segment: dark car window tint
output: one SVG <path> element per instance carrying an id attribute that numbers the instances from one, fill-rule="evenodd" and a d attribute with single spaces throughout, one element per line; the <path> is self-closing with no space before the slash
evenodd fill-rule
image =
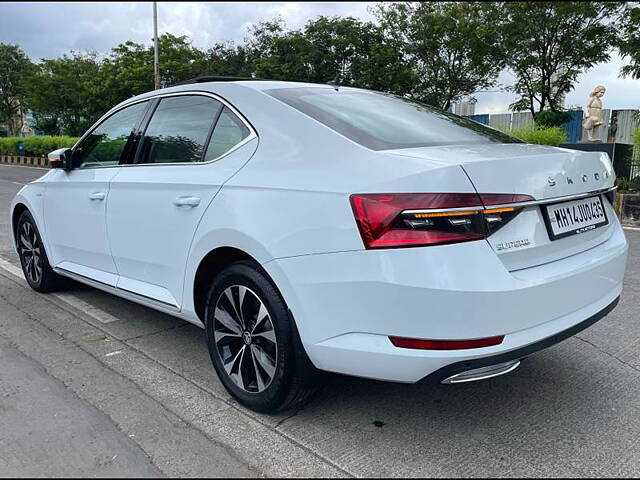
<path id="1" fill-rule="evenodd" d="M 394 149 L 441 145 L 485 143 L 516 143 L 520 140 L 473 121 L 397 96 L 374 92 L 317 87 L 270 89 L 270 95 L 322 123 L 348 138 L 364 146 L 374 150 Z"/>
<path id="2" fill-rule="evenodd" d="M 224 107 L 214 129 L 207 151 L 205 158 L 206 161 L 216 159 L 228 151 L 250 135 L 250 131 L 242 121 L 228 108 Z"/>
<path id="3" fill-rule="evenodd" d="M 125 108 L 119 111 L 108 118 L 86 137 L 82 141 L 74 151 L 73 160 L 75 168 L 83 168 L 99 166 L 110 166 L 118 164 L 131 134 L 143 115 L 148 102 L 141 102 Z"/>
<path id="4" fill-rule="evenodd" d="M 188 96 L 170 97 L 161 99 L 146 130 L 142 146 L 141 163 L 161 163 L 198 162 L 202 160 L 205 145 L 210 129 L 222 106 L 217 100 L 199 95 L 192 95 Z"/>

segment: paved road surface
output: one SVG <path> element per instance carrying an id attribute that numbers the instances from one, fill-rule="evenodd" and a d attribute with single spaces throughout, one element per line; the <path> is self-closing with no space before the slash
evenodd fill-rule
<path id="1" fill-rule="evenodd" d="M 259 415 L 239 407 L 225 392 L 210 366 L 204 337 L 199 328 L 81 285 L 61 294 L 41 295 L 32 292 L 17 275 L 17 259 L 9 244 L 6 213 L 0 216 L 0 439 L 0 476 L 14 475 L 189 476 L 254 476 L 258 475 L 351 476 L 640 476 L 640 231 L 626 230 L 632 249 L 621 303 L 611 315 L 581 334 L 528 359 L 515 373 L 488 381 L 454 386 L 402 385 L 335 376 L 319 397 L 303 410 L 275 416 Z M 0 165 L 0 212 L 6 212 L 11 198 L 21 185 L 39 176 L 44 170 Z"/>

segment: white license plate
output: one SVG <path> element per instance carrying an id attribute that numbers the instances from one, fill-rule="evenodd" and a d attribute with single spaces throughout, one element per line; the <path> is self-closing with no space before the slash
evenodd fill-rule
<path id="1" fill-rule="evenodd" d="M 545 218 L 549 235 L 551 240 L 556 240 L 568 236 L 586 232 L 607 224 L 608 220 L 604 208 L 601 197 L 595 196 L 582 199 L 570 201 L 544 206 Z"/>

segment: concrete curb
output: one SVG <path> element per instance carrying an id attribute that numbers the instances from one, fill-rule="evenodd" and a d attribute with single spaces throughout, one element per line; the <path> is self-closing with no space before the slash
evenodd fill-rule
<path id="1" fill-rule="evenodd" d="M 0 163 L 17 165 L 21 165 L 43 167 L 49 167 L 48 159 L 46 156 L 34 157 L 21 156 L 9 155 L 0 155 Z"/>
<path id="2" fill-rule="evenodd" d="M 616 196 L 616 200 L 615 211 L 624 226 L 635 227 L 640 227 L 640 194 L 636 193 L 618 193 Z"/>

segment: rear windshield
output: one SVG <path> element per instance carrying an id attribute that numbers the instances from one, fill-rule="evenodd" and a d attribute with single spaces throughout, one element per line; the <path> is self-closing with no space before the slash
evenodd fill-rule
<path id="1" fill-rule="evenodd" d="M 417 102 L 393 95 L 375 92 L 344 89 L 337 91 L 333 88 L 313 87 L 287 88 L 269 90 L 265 92 L 320 122 L 348 138 L 372 150 L 398 149 L 428 146 L 491 143 L 521 143 L 517 139 L 476 122 Z"/>

